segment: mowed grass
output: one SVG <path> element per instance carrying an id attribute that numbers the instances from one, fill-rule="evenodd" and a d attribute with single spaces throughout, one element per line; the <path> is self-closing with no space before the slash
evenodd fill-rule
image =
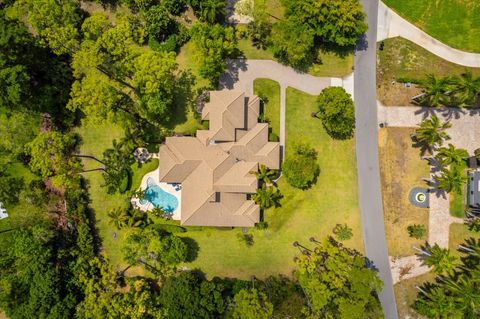
<path id="1" fill-rule="evenodd" d="M 420 159 L 420 150 L 413 147 L 410 135 L 415 130 L 412 128 L 386 128 L 379 131 L 379 151 L 381 171 L 382 193 L 384 210 L 385 226 L 389 255 L 394 256 L 407 256 L 413 254 L 412 246 L 424 243 L 425 239 L 420 240 L 409 237 L 407 230 L 408 225 L 418 224 L 423 225 L 428 229 L 428 218 L 429 210 L 426 208 L 419 208 L 410 203 L 408 197 L 410 190 L 414 187 L 426 187 L 425 183 L 420 178 L 429 176 L 429 167 L 426 161 Z"/>
<path id="2" fill-rule="evenodd" d="M 421 286 L 424 282 L 428 281 L 432 281 L 436 276 L 432 273 L 428 273 L 412 278 L 400 281 L 400 282 L 394 285 L 394 292 L 397 306 L 398 318 L 404 318 L 419 319 L 423 318 L 415 312 L 411 307 L 415 300 L 418 292 L 415 286 Z"/>
<path id="3" fill-rule="evenodd" d="M 254 94 L 262 98 L 264 102 L 264 113 L 272 133 L 279 137 L 280 133 L 280 86 L 278 82 L 268 79 L 254 79 Z"/>
<path id="4" fill-rule="evenodd" d="M 469 230 L 467 225 L 458 223 L 454 223 L 450 225 L 449 238 L 449 247 L 453 255 L 457 256 L 461 256 L 457 249 L 459 245 L 465 242 L 465 240 L 471 238 L 480 239 L 480 233 L 476 233 Z"/>
<path id="5" fill-rule="evenodd" d="M 401 79 L 409 81 L 416 81 L 424 79 L 427 74 L 431 73 L 437 76 L 457 76 L 469 70 L 476 76 L 480 75 L 480 68 L 469 68 L 452 63 L 442 59 L 410 41 L 399 37 L 384 40 L 385 44 L 383 51 L 377 50 L 377 95 L 379 100 L 385 105 L 411 105 L 410 99 L 422 91 L 414 86 L 410 88 L 406 88 L 404 84 L 397 82 Z"/>
<path id="6" fill-rule="evenodd" d="M 267 230 L 250 229 L 249 233 L 253 235 L 254 246 L 248 247 L 237 239 L 237 234 L 241 233 L 241 229 L 223 230 L 212 228 L 189 228 L 183 235 L 196 241 L 199 247 L 198 255 L 195 261 L 185 265 L 190 268 L 199 268 L 209 276 L 233 277 L 249 279 L 252 274 L 262 278 L 272 274 L 281 274 L 290 275 L 295 267 L 292 258 L 299 254 L 299 250 L 291 245 L 296 240 L 306 246 L 313 247 L 308 238 L 313 237 L 319 239 L 331 235 L 332 228 L 339 223 L 346 223 L 353 229 L 354 237 L 345 244 L 362 251 L 363 247 L 360 226 L 360 217 L 358 205 L 356 167 L 354 140 L 335 141 L 327 135 L 318 119 L 312 118 L 310 114 L 317 109 L 315 97 L 288 87 L 287 92 L 286 128 L 287 132 L 287 153 L 294 143 L 301 141 L 309 143 L 318 150 L 318 162 L 321 168 L 321 172 L 317 182 L 311 189 L 304 191 L 291 188 L 282 177 L 277 185 L 285 197 L 281 200 L 281 207 L 267 210 L 265 214 L 265 220 L 269 225 Z"/>
<path id="7" fill-rule="evenodd" d="M 101 172 L 91 172 L 83 174 L 88 183 L 88 188 L 90 199 L 90 206 L 94 212 L 95 220 L 95 224 L 101 239 L 102 252 L 111 262 L 114 267 L 118 270 L 126 268 L 127 264 L 123 262 L 121 249 L 124 243 L 126 231 L 122 230 L 118 231 L 113 226 L 109 225 L 107 215 L 110 210 L 117 207 L 127 206 L 130 198 L 127 194 L 108 194 L 106 188 L 102 187 L 104 181 Z M 123 129 L 118 125 L 110 123 L 99 125 L 84 125 L 75 130 L 82 138 L 82 143 L 80 147 L 81 154 L 94 156 L 101 159 L 103 151 L 112 146 L 112 139 L 120 139 L 123 135 Z M 136 163 L 132 165 L 133 174 L 132 179 L 132 190 L 138 188 L 144 175 L 149 172 L 155 170 L 158 166 L 158 160 L 152 160 L 141 166 Z M 85 168 L 93 168 L 98 167 L 98 163 L 89 159 L 82 159 L 84 164 Z M 129 270 L 129 273 L 141 273 L 143 270 L 138 267 Z M 113 237 L 116 232 L 117 238 Z"/>
<path id="8" fill-rule="evenodd" d="M 477 0 L 420 0 L 384 0 L 385 4 L 396 11 L 400 15 L 436 39 L 454 48 L 466 51 L 475 52 L 480 52 L 480 2 Z"/>
<path id="9" fill-rule="evenodd" d="M 354 59 L 353 51 L 340 54 L 330 50 L 324 50 L 319 53 L 318 58 L 319 62 L 312 65 L 308 71 L 309 74 L 320 77 L 343 77 L 353 72 L 353 57 Z M 262 49 L 258 49 L 252 45 L 250 39 L 239 39 L 237 46 L 243 57 L 248 59 L 269 60 L 276 60 L 272 52 L 268 49 L 264 50 Z"/>

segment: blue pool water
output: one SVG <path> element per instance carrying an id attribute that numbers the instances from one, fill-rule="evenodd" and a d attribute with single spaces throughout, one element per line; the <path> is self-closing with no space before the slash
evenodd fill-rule
<path id="1" fill-rule="evenodd" d="M 148 202 L 152 203 L 156 208 L 161 208 L 167 212 L 172 214 L 176 210 L 178 206 L 178 202 L 177 198 L 173 195 L 165 191 L 158 185 L 154 182 L 152 178 L 148 178 L 147 183 L 147 188 L 145 192 L 145 198 L 140 200 L 140 204 L 144 205 Z"/>

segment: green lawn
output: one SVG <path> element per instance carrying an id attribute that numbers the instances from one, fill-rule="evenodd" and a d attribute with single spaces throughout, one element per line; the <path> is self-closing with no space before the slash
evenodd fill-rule
<path id="1" fill-rule="evenodd" d="M 353 72 L 353 52 L 347 52 L 343 57 L 332 51 L 322 51 L 319 55 L 319 63 L 315 64 L 309 69 L 308 73 L 315 76 L 324 77 L 343 77 Z M 276 60 L 270 50 L 264 50 L 255 48 L 249 39 L 239 39 L 237 46 L 239 50 L 245 58 L 249 59 L 272 60 Z"/>
<path id="2" fill-rule="evenodd" d="M 410 105 L 410 98 L 421 92 L 414 87 L 406 89 L 403 83 L 397 83 L 401 78 L 414 81 L 423 79 L 427 74 L 432 73 L 438 76 L 459 75 L 463 73 L 467 70 L 471 70 L 474 75 L 480 76 L 480 68 L 469 68 L 452 63 L 442 59 L 410 41 L 399 37 L 384 40 L 385 44 L 383 51 L 377 50 L 377 93 L 378 99 L 386 105 Z"/>
<path id="3" fill-rule="evenodd" d="M 455 223 L 450 225 L 449 240 L 449 247 L 452 253 L 457 256 L 461 255 L 457 250 L 458 246 L 466 240 L 464 239 L 473 238 L 480 239 L 480 233 L 476 233 L 469 230 L 467 225 L 463 224 Z"/>
<path id="4" fill-rule="evenodd" d="M 463 218 L 465 214 L 465 197 L 463 193 L 463 192 L 459 193 L 450 193 L 450 214 L 455 217 Z"/>
<path id="5" fill-rule="evenodd" d="M 254 94 L 261 97 L 265 101 L 264 109 L 264 113 L 267 120 L 272 133 L 279 137 L 280 133 L 280 85 L 275 81 L 268 79 L 254 79 Z"/>
<path id="6" fill-rule="evenodd" d="M 384 3 L 388 6 L 392 8 L 403 17 L 422 29 L 433 37 L 452 47 L 467 51 L 476 52 L 480 52 L 480 2 L 477 0 L 385 0 Z"/>
<path id="7" fill-rule="evenodd" d="M 129 200 L 128 195 L 122 194 L 107 194 L 106 189 L 102 186 L 104 182 L 101 172 L 91 172 L 84 175 L 88 183 L 91 203 L 90 205 L 94 212 L 97 229 L 102 240 L 102 251 L 104 255 L 110 259 L 113 265 L 119 269 L 126 266 L 122 259 L 121 249 L 124 239 L 125 231 L 118 231 L 108 224 L 107 213 L 113 208 L 128 204 Z M 99 125 L 85 125 L 78 128 L 77 131 L 82 137 L 82 143 L 80 150 L 82 154 L 101 157 L 104 150 L 112 146 L 112 139 L 120 139 L 123 135 L 123 131 L 120 126 L 110 123 Z M 134 173 L 132 179 L 132 189 L 138 188 L 144 175 L 158 167 L 158 160 L 153 160 L 139 167 L 136 163 L 131 166 Z M 93 168 L 97 166 L 97 162 L 87 159 L 83 159 L 86 168 Z M 117 232 L 117 239 L 113 238 L 113 232 Z"/>
<path id="8" fill-rule="evenodd" d="M 307 191 L 303 191 L 290 187 L 283 178 L 279 182 L 279 187 L 284 196 L 281 202 L 282 207 L 265 211 L 265 219 L 269 225 L 267 230 L 252 229 L 248 231 L 254 236 L 254 245 L 250 248 L 239 242 L 237 235 L 241 229 L 223 230 L 212 228 L 194 228 L 181 235 L 192 238 L 199 246 L 198 258 L 193 262 L 185 265 L 190 268 L 199 268 L 209 276 L 221 276 L 243 278 L 247 279 L 254 274 L 260 278 L 279 273 L 290 275 L 294 267 L 293 258 L 299 251 L 291 245 L 296 240 L 311 247 L 308 239 L 312 236 L 322 238 L 330 234 L 333 227 L 338 223 L 346 223 L 353 228 L 354 237 L 345 244 L 362 251 L 363 244 L 361 239 L 360 220 L 357 197 L 357 184 L 354 140 L 342 141 L 334 141 L 325 132 L 319 120 L 311 117 L 310 113 L 316 110 L 316 97 L 290 88 L 287 91 L 287 153 L 293 142 L 301 140 L 309 143 L 318 150 L 318 160 L 321 170 L 317 184 Z"/>

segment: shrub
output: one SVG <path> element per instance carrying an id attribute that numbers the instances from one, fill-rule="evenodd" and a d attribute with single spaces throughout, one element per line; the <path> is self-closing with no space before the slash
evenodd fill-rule
<path id="1" fill-rule="evenodd" d="M 328 87 L 322 91 L 318 98 L 317 104 L 318 102 L 319 111 L 317 115 L 322 121 L 322 123 L 328 134 L 335 139 L 347 139 L 353 136 L 355 121 L 355 115 L 354 104 L 350 95 L 341 87 Z"/>
<path id="2" fill-rule="evenodd" d="M 426 229 L 424 225 L 413 224 L 408 226 L 407 229 L 409 236 L 418 239 L 422 239 L 426 234 Z"/>
<path id="3" fill-rule="evenodd" d="M 293 153 L 288 155 L 283 165 L 283 172 L 289 184 L 294 187 L 302 189 L 308 188 L 315 182 L 320 170 L 316 160 L 317 158 L 316 150 L 304 144 L 299 144 L 293 147 Z"/>

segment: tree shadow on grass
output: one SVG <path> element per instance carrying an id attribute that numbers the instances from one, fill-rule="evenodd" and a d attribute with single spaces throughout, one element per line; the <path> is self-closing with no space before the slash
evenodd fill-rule
<path id="1" fill-rule="evenodd" d="M 187 245 L 187 253 L 186 262 L 193 262 L 198 256 L 199 249 L 200 249 L 198 244 L 194 239 L 187 237 L 181 237 L 182 241 Z"/>
<path id="2" fill-rule="evenodd" d="M 194 90 L 194 85 L 196 82 L 196 77 L 189 71 L 182 71 L 177 82 L 175 90 L 175 94 L 174 107 L 169 121 L 166 122 L 165 125 L 168 129 L 174 129 L 178 125 L 187 122 L 187 114 L 189 110 L 192 106 L 196 93 Z"/>

